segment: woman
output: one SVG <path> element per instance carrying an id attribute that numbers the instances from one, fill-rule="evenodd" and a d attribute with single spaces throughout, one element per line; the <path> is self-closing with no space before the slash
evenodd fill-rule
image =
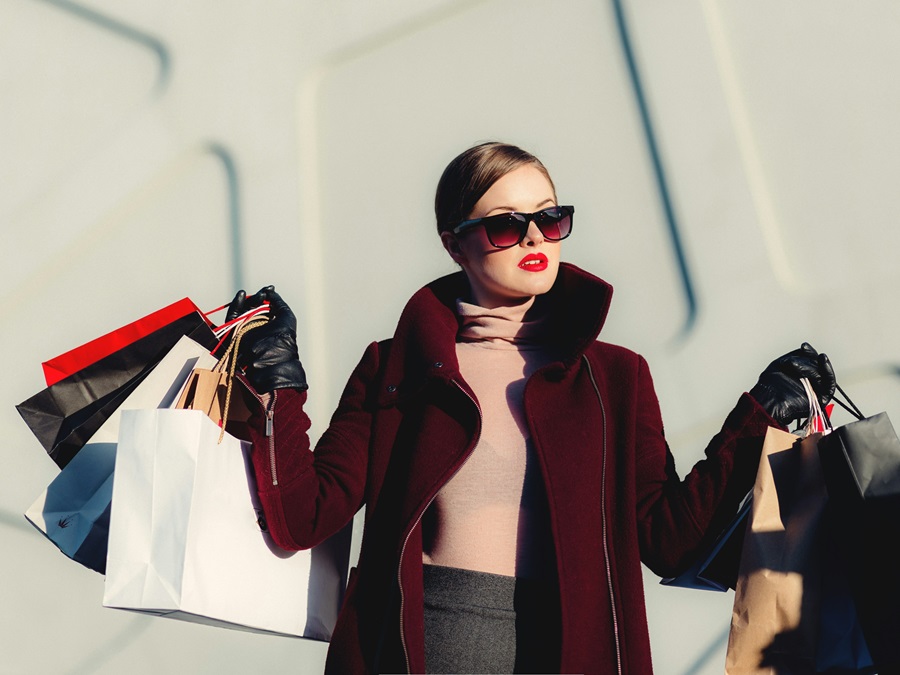
<path id="1" fill-rule="evenodd" d="M 835 390 L 828 358 L 806 345 L 771 363 L 749 394 L 744 394 L 706 450 L 707 457 L 680 481 L 664 438 L 658 405 L 646 361 L 627 349 L 597 341 L 613 292 L 607 283 L 560 260 L 561 241 L 571 233 L 574 208 L 558 204 L 554 185 L 541 161 L 515 146 L 489 142 L 469 149 L 449 163 L 438 184 L 435 207 L 441 243 L 462 271 L 429 284 L 410 298 L 392 339 L 370 344 L 350 379 L 330 424 L 311 453 L 304 410 L 306 379 L 297 356 L 294 314 L 270 286 L 251 298 L 237 294 L 230 315 L 269 299 L 273 321 L 245 337 L 245 382 L 259 403 L 252 419 L 253 461 L 269 531 L 282 548 L 311 548 L 344 526 L 364 504 L 366 511 L 362 548 L 331 643 L 326 668 L 328 673 L 425 672 L 522 672 L 651 673 L 650 651 L 640 563 L 665 577 L 680 573 L 722 525 L 753 483 L 764 431 L 804 416 L 809 406 L 798 377 L 809 377 L 824 403 Z"/>

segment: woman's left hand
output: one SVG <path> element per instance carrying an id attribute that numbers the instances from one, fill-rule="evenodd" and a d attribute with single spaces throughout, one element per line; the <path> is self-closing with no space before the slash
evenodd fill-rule
<path id="1" fill-rule="evenodd" d="M 809 402 L 800 379 L 805 377 L 809 380 L 823 408 L 833 396 L 836 386 L 836 381 L 833 369 L 827 355 L 818 353 L 809 343 L 804 342 L 799 349 L 794 350 L 776 359 L 760 374 L 759 379 L 749 393 L 769 414 L 775 420 L 784 426 L 788 425 L 791 421 L 807 417 L 809 413 Z"/>

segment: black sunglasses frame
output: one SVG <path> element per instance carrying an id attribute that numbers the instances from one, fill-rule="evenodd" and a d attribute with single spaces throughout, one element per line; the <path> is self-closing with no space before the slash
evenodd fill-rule
<path id="1" fill-rule="evenodd" d="M 547 241 L 561 241 L 571 235 L 574 210 L 574 206 L 566 205 L 549 207 L 533 213 L 509 212 L 481 218 L 463 221 L 451 230 L 454 235 L 458 235 L 479 225 L 484 225 L 486 234 L 491 245 L 499 249 L 509 248 L 520 244 L 525 237 L 530 224 L 533 220 Z M 519 228 L 518 238 L 516 242 L 502 246 L 495 243 L 491 235 L 490 223 L 502 223 L 506 225 L 514 225 Z M 555 225 L 567 217 L 569 218 L 569 230 L 564 236 L 556 238 L 546 234 L 543 228 Z"/>

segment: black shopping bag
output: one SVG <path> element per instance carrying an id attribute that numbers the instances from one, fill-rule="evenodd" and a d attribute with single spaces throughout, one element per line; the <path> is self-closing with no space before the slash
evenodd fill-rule
<path id="1" fill-rule="evenodd" d="M 182 336 L 188 336 L 211 351 L 216 347 L 218 340 L 204 317 L 197 311 L 180 318 L 50 386 L 16 406 L 19 413 L 54 461 L 63 468 Z"/>
<path id="2" fill-rule="evenodd" d="M 834 548 L 845 570 L 864 636 L 875 665 L 879 670 L 900 667 L 900 577 L 897 570 L 896 543 L 900 538 L 900 441 L 886 412 L 865 418 L 855 410 L 859 420 L 840 427 L 820 440 L 819 451 L 830 502 L 830 515 Z"/>
<path id="3" fill-rule="evenodd" d="M 844 564 L 838 548 L 839 542 L 831 525 L 834 515 L 835 504 L 830 501 L 826 504 L 823 522 L 825 531 L 821 564 L 822 571 L 816 654 L 816 672 L 846 675 L 873 675 L 877 673 L 861 626 Z"/>
<path id="4" fill-rule="evenodd" d="M 660 583 L 663 585 L 702 590 L 725 592 L 736 588 L 740 558 L 748 519 L 752 506 L 752 492 L 747 494 L 733 517 L 723 530 L 690 568 L 679 576 L 661 579 Z"/>

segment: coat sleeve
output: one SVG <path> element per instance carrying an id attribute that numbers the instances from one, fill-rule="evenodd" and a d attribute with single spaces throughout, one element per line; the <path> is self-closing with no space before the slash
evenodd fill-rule
<path id="1" fill-rule="evenodd" d="M 674 576 L 684 571 L 727 524 L 754 483 L 763 439 L 769 426 L 779 426 L 749 394 L 743 394 L 705 450 L 705 456 L 681 479 L 676 471 L 674 459 L 665 438 L 658 402 L 646 361 L 640 357 L 638 367 L 635 442 L 635 474 L 637 518 L 642 561 L 659 576 Z"/>
<path id="2" fill-rule="evenodd" d="M 288 550 L 311 548 L 338 531 L 350 521 L 363 504 L 364 499 L 372 418 L 369 390 L 379 368 L 379 344 L 372 343 L 351 375 L 328 427 L 312 451 L 308 434 L 310 421 L 304 409 L 308 393 L 290 389 L 277 389 L 265 405 L 260 401 L 252 408 L 248 431 L 252 444 L 252 461 L 259 495 L 270 534 L 279 546 Z"/>

